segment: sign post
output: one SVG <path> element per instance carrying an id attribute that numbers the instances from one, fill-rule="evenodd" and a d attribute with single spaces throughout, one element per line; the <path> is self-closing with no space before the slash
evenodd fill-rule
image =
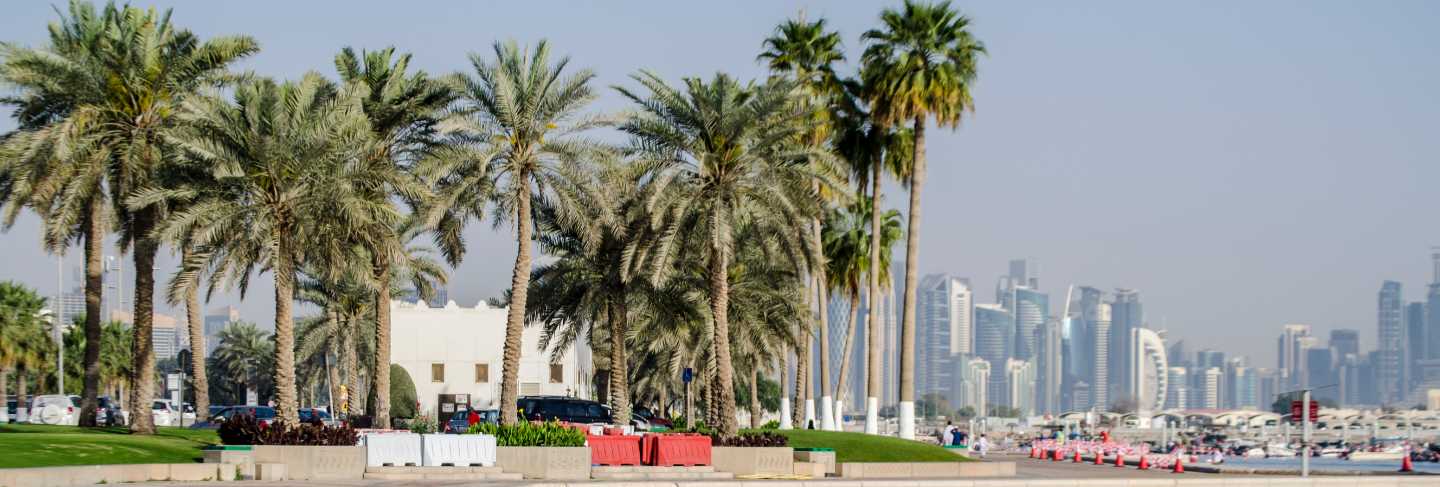
<path id="1" fill-rule="evenodd" d="M 693 379 L 693 369 L 688 367 L 682 371 L 682 378 L 685 388 L 685 416 L 688 427 L 693 428 L 695 424 L 693 413 L 693 404 L 690 385 Z"/>
<path id="2" fill-rule="evenodd" d="M 1312 413 L 1311 408 L 1312 404 L 1310 400 L 1311 391 L 1307 389 L 1302 392 L 1303 430 L 1302 439 L 1303 450 L 1301 476 L 1308 477 L 1309 473 L 1309 468 L 1311 448 L 1310 441 Z"/>

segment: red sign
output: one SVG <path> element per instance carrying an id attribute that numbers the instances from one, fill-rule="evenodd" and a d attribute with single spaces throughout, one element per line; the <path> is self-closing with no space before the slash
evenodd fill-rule
<path id="1" fill-rule="evenodd" d="M 1300 422 L 1303 418 L 1304 420 L 1302 406 L 1303 401 L 1297 400 L 1293 400 L 1291 406 L 1291 421 Z M 1312 422 L 1316 422 L 1318 417 L 1319 409 L 1319 403 L 1313 400 L 1309 402 L 1309 420 Z"/>

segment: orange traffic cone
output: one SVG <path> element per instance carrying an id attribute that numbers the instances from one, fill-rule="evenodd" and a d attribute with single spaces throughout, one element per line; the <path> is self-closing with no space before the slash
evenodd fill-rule
<path id="1" fill-rule="evenodd" d="M 1074 454 L 1073 461 L 1073 463 L 1081 463 L 1082 461 L 1081 454 L 1079 450 L 1077 449 Z"/>
<path id="2" fill-rule="evenodd" d="M 1118 452 L 1117 452 L 1116 456 L 1115 467 L 1123 468 L 1125 465 L 1124 460 L 1124 456 Z"/>
<path id="3" fill-rule="evenodd" d="M 1053 451 L 1052 461 L 1056 461 L 1057 462 L 1062 460 L 1062 455 L 1060 450 L 1058 449 L 1057 449 Z"/>
<path id="4" fill-rule="evenodd" d="M 1413 468 L 1412 461 L 1410 456 L 1407 452 L 1402 458 L 1402 463 L 1399 472 L 1404 473 L 1408 473 L 1413 472 Z"/>
<path id="5" fill-rule="evenodd" d="M 1183 465 L 1183 456 L 1176 456 L 1172 473 L 1180 474 L 1185 472 Z"/>
<path id="6" fill-rule="evenodd" d="M 1144 455 L 1142 454 L 1139 461 L 1138 466 L 1138 470 L 1148 470 L 1150 467 L 1148 460 L 1148 455 Z"/>
<path id="7" fill-rule="evenodd" d="M 1098 450 L 1095 454 L 1094 464 L 1097 465 L 1103 465 L 1103 452 L 1099 451 Z"/>

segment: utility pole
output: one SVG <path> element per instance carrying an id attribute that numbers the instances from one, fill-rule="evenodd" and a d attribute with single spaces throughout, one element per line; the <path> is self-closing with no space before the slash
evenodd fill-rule
<path id="1" fill-rule="evenodd" d="M 64 351 L 62 330 L 65 322 L 64 311 L 64 291 L 63 278 L 64 256 L 63 251 L 57 257 L 57 291 L 55 307 L 55 311 L 52 315 L 53 319 L 52 335 L 57 346 L 57 369 L 56 373 L 57 385 L 56 394 L 64 394 Z"/>
<path id="2" fill-rule="evenodd" d="M 1309 477 L 1309 469 L 1311 449 L 1310 442 L 1311 429 L 1310 420 L 1310 404 L 1311 392 L 1308 388 L 1302 392 L 1302 405 L 1301 403 L 1303 425 L 1302 442 L 1303 447 L 1301 477 Z"/>

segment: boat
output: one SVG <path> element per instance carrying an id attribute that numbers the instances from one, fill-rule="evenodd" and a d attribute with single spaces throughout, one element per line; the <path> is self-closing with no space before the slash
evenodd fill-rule
<path id="1" fill-rule="evenodd" d="M 1345 448 L 1333 447 L 1328 447 L 1323 449 L 1319 453 L 1319 457 L 1330 458 L 1341 458 L 1349 451 Z"/>
<path id="2" fill-rule="evenodd" d="M 1264 448 L 1258 447 L 1254 447 L 1248 449 L 1244 451 L 1243 456 L 1246 458 L 1266 458 L 1267 456 Z"/>
<path id="3" fill-rule="evenodd" d="M 1287 445 L 1279 444 L 1270 444 L 1265 447 L 1265 451 L 1267 458 L 1286 458 L 1295 457 L 1297 453 Z"/>
<path id="4" fill-rule="evenodd" d="M 1407 454 L 1403 451 L 1381 451 L 1377 452 L 1361 451 L 1357 451 L 1350 453 L 1347 460 L 1356 461 L 1401 461 Z"/>

